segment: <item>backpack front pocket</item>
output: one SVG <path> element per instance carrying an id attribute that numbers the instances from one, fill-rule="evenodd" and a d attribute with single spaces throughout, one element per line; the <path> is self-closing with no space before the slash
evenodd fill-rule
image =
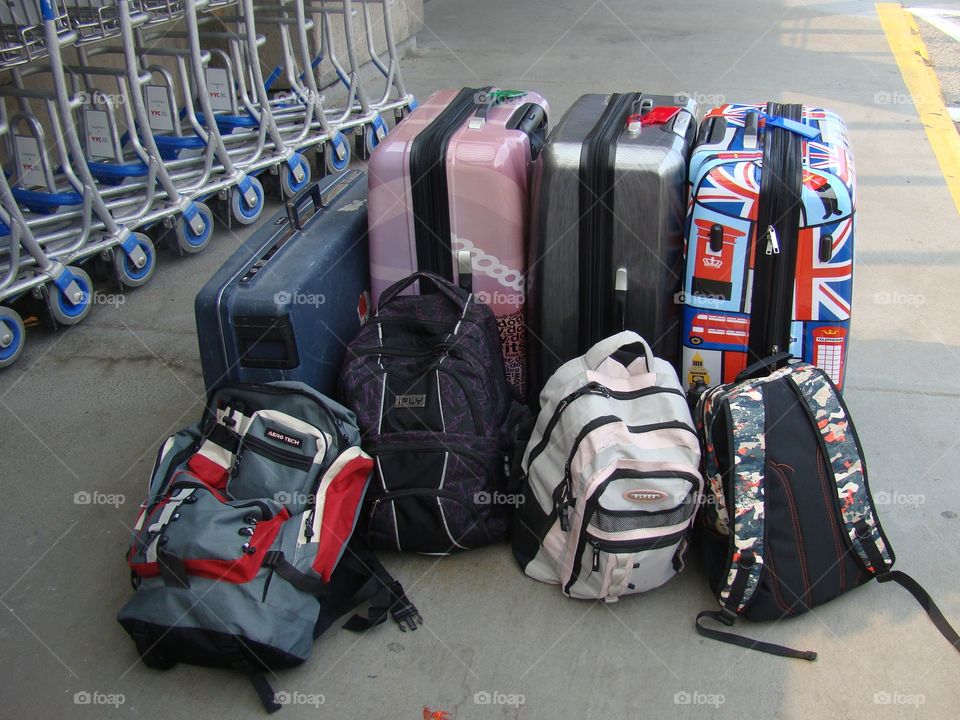
<path id="1" fill-rule="evenodd" d="M 579 533 L 571 535 L 564 592 L 574 597 L 599 598 L 614 601 L 622 594 L 643 592 L 662 585 L 682 568 L 682 557 L 686 547 L 686 537 L 697 507 L 699 480 L 696 476 L 677 473 L 645 472 L 621 469 L 610 474 L 585 501 Z"/>
<path id="2" fill-rule="evenodd" d="M 226 485 L 227 494 L 234 499 L 270 498 L 284 505 L 293 513 L 301 511 L 313 501 L 310 496 L 331 439 L 313 426 L 282 412 L 264 410 L 254 414 L 241 439 L 235 460 Z"/>
<path id="3" fill-rule="evenodd" d="M 255 576 L 282 526 L 291 515 L 283 505 L 271 500 L 226 500 L 184 470 L 174 477 L 168 495 L 151 509 L 135 538 L 128 556 L 128 564 L 140 577 L 153 577 L 168 572 L 199 576 L 231 582 L 248 582 Z"/>

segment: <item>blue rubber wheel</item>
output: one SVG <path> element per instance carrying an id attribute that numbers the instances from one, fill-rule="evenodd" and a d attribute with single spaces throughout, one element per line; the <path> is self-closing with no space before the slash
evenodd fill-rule
<path id="1" fill-rule="evenodd" d="M 137 267 L 127 252 L 121 245 L 114 249 L 114 261 L 120 282 L 124 287 L 139 287 L 147 283 L 152 276 L 156 266 L 156 251 L 153 243 L 144 233 L 134 233 L 131 238 L 146 257 L 143 267 Z"/>
<path id="2" fill-rule="evenodd" d="M 365 130 L 365 139 L 366 149 L 368 153 L 372 153 L 388 132 L 388 127 L 382 117 L 378 114 L 371 123 Z"/>
<path id="3" fill-rule="evenodd" d="M 324 149 L 324 160 L 327 170 L 332 173 L 342 172 L 349 165 L 351 157 L 350 146 L 344 135 L 339 132 L 331 138 Z"/>
<path id="4" fill-rule="evenodd" d="M 0 306 L 0 369 L 8 367 L 17 361 L 23 349 L 25 337 L 24 325 L 19 314 L 11 308 Z"/>
<path id="5" fill-rule="evenodd" d="M 235 186 L 232 191 L 231 198 L 231 211 L 234 219 L 243 225 L 251 224 L 257 221 L 262 213 L 264 206 L 264 191 L 261 182 L 256 178 L 252 176 L 247 176 L 250 185 L 256 196 L 256 200 L 253 206 L 248 206 L 243 197 L 243 192 L 239 186 Z"/>
<path id="6" fill-rule="evenodd" d="M 177 244 L 180 250 L 187 254 L 195 254 L 203 251 L 211 241 L 214 225 L 213 213 L 206 204 L 196 201 L 193 205 L 196 211 L 194 219 L 199 218 L 203 223 L 203 228 L 199 232 L 195 231 L 185 215 L 181 215 L 176 221 L 175 229 Z"/>
<path id="7" fill-rule="evenodd" d="M 88 274 L 79 267 L 71 266 L 67 268 L 82 293 L 80 298 L 67 298 L 56 284 L 50 283 L 48 301 L 51 312 L 58 325 L 73 325 L 81 321 L 89 312 L 92 305 L 92 283 Z"/>
<path id="8" fill-rule="evenodd" d="M 289 163 L 284 163 L 280 175 L 281 189 L 284 197 L 289 198 L 296 195 L 308 185 L 311 179 L 311 170 L 310 165 L 306 158 L 297 152 L 291 159 Z M 293 167 L 300 167 L 303 173 L 303 178 L 298 182 L 294 176 L 294 172 Z"/>

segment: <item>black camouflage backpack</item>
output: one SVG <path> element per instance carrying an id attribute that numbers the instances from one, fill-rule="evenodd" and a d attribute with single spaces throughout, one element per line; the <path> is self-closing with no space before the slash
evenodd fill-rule
<path id="1" fill-rule="evenodd" d="M 263 385 L 227 385 L 212 392 L 201 422 L 172 435 L 162 446 L 151 477 L 148 496 L 142 504 L 127 557 L 135 593 L 118 614 L 118 620 L 134 640 L 144 663 L 165 670 L 178 662 L 238 669 L 248 674 L 266 710 L 273 712 L 281 707 L 263 672 L 300 664 L 310 656 L 313 640 L 339 617 L 366 600 L 372 605 L 366 617 L 355 615 L 344 627 L 359 631 L 384 621 L 389 611 L 402 628 L 416 629 L 420 617 L 401 589 L 353 532 L 371 473 L 372 461 L 358 446 L 359 435 L 352 412 L 299 382 L 280 382 Z"/>
<path id="2" fill-rule="evenodd" d="M 798 615 L 874 578 L 880 582 L 895 581 L 907 589 L 921 604 L 942 634 L 960 651 L 960 638 L 922 587 L 906 573 L 891 569 L 896 556 L 882 529 L 868 484 L 862 449 L 852 421 L 837 388 L 824 371 L 803 362 L 770 371 L 790 357 L 783 352 L 748 368 L 733 383 L 716 387 L 701 396 L 695 415 L 702 446 L 706 489 L 699 539 L 712 588 L 719 599 L 720 611 L 702 611 L 697 618 L 697 631 L 707 637 L 781 656 L 814 660 L 816 652 L 800 651 L 710 628 L 702 622 L 707 617 L 731 627 L 738 616 L 754 620 L 777 620 Z"/>

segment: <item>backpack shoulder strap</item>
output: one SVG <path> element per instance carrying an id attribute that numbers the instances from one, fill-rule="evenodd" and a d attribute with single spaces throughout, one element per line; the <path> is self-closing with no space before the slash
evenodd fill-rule
<path id="1" fill-rule="evenodd" d="M 831 467 L 837 492 L 840 511 L 845 530 L 862 565 L 875 576 L 892 568 L 895 557 L 881 529 L 867 483 L 867 475 L 862 449 L 846 408 L 836 389 L 823 371 L 811 365 L 807 365 L 789 374 L 788 379 L 797 389 L 822 440 L 827 460 Z"/>
<path id="2" fill-rule="evenodd" d="M 925 611 L 937 628 L 956 650 L 960 651 L 960 637 L 921 584 L 905 573 L 892 569 L 895 556 L 880 526 L 867 483 L 867 476 L 860 443 L 841 397 L 824 372 L 812 366 L 808 366 L 790 375 L 790 380 L 797 388 L 812 416 L 825 446 L 837 488 L 841 513 L 846 531 L 863 565 L 882 582 L 894 581 L 909 591 Z"/>
<path id="3" fill-rule="evenodd" d="M 734 547 L 727 576 L 720 589 L 719 598 L 721 606 L 736 615 L 746 606 L 756 589 L 763 566 L 764 540 L 764 471 L 765 459 L 764 436 L 765 415 L 762 389 L 749 386 L 743 390 L 729 396 L 727 401 L 732 421 L 731 431 L 733 436 L 734 468 L 732 477 L 734 506 L 730 529 L 733 535 Z"/>

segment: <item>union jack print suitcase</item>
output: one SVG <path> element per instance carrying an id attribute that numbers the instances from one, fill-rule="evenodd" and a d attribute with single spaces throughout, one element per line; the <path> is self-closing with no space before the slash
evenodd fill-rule
<path id="1" fill-rule="evenodd" d="M 765 105 L 725 104 L 708 111 L 702 123 L 689 168 L 690 189 L 686 224 L 683 337 L 683 376 L 691 391 L 733 381 L 738 373 L 755 360 L 783 351 L 823 368 L 840 388 L 844 380 L 849 335 L 852 288 L 855 199 L 855 170 L 844 121 L 833 112 L 799 105 L 773 103 Z"/>

